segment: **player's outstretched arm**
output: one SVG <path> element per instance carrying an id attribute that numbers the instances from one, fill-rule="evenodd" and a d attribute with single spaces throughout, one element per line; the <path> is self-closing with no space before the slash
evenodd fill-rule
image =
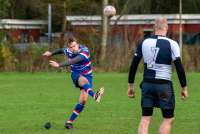
<path id="1" fill-rule="evenodd" d="M 74 59 L 70 60 L 67 61 L 62 63 L 58 63 L 54 61 L 49 60 L 49 64 L 52 66 L 57 67 L 62 67 L 72 65 L 83 60 L 83 58 L 79 56 L 75 57 Z"/>
<path id="2" fill-rule="evenodd" d="M 187 86 L 186 86 L 184 87 L 183 88 L 183 89 L 181 93 L 181 97 L 184 101 L 188 96 L 187 91 Z"/>
<path id="3" fill-rule="evenodd" d="M 66 61 L 67 62 L 59 63 L 59 67 L 62 67 L 72 65 L 79 62 L 83 60 L 83 58 L 79 56 L 76 56 L 74 59 Z"/>
<path id="4" fill-rule="evenodd" d="M 59 64 L 57 62 L 49 60 L 49 64 L 52 66 L 57 67 L 59 67 Z"/>
<path id="5" fill-rule="evenodd" d="M 128 87 L 127 96 L 130 98 L 135 98 L 135 91 L 133 87 L 133 83 L 128 83 Z"/>
<path id="6" fill-rule="evenodd" d="M 48 57 L 52 56 L 51 52 L 47 51 L 43 54 L 43 56 Z"/>
<path id="7" fill-rule="evenodd" d="M 55 51 L 51 52 L 47 51 L 43 54 L 43 56 L 48 57 L 58 54 L 62 54 L 64 52 L 64 48 L 60 48 L 62 49 L 59 49 Z"/>

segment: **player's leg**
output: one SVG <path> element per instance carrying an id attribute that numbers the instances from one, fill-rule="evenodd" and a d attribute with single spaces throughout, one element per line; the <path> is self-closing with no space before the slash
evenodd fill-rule
<path id="1" fill-rule="evenodd" d="M 65 127 L 68 129 L 75 129 L 72 127 L 72 123 L 82 111 L 84 108 L 86 102 L 88 98 L 89 94 L 88 94 L 82 89 L 81 88 L 80 93 L 79 102 L 76 106 L 70 118 L 66 124 Z"/>
<path id="2" fill-rule="evenodd" d="M 87 79 L 84 77 L 80 75 L 82 74 L 74 73 L 71 75 L 72 79 L 72 80 L 75 85 L 75 86 L 80 88 L 80 93 L 79 102 L 76 106 L 70 118 L 66 124 L 65 123 L 65 128 L 73 130 L 74 129 L 72 125 L 72 123 L 81 112 L 83 109 L 87 100 L 89 95 L 90 95 L 95 98 L 96 95 L 95 94 L 91 88 L 92 86 L 92 77 L 88 77 Z"/>
<path id="3" fill-rule="evenodd" d="M 88 98 L 89 94 L 86 93 L 84 89 L 82 89 L 81 91 L 80 89 L 80 93 L 79 102 L 84 105 L 85 105 Z"/>
<path id="4" fill-rule="evenodd" d="M 90 77 L 80 76 L 78 79 L 78 84 L 81 88 L 82 86 L 86 93 L 87 93 L 91 96 L 97 101 L 95 102 L 100 102 L 101 95 L 104 93 L 104 88 L 102 88 L 98 91 L 97 91 L 96 95 L 92 89 L 92 78 Z"/>
<path id="5" fill-rule="evenodd" d="M 85 92 L 89 94 L 90 95 L 95 98 L 95 94 L 93 90 L 92 89 L 92 77 L 90 76 L 87 77 L 82 75 L 83 74 L 77 73 L 72 73 L 71 78 L 72 76 L 72 80 L 75 86 L 85 90 Z"/>
<path id="6" fill-rule="evenodd" d="M 83 109 L 87 100 L 88 96 L 87 92 L 86 94 L 85 92 L 82 87 L 81 89 L 78 83 L 78 78 L 82 75 L 78 73 L 72 73 L 71 77 L 73 82 L 76 87 L 80 88 L 80 94 L 79 101 L 75 108 L 74 109 L 74 110 L 70 118 L 66 124 L 65 123 L 65 128 L 73 130 L 74 129 L 72 125 L 72 123 L 75 119 L 80 113 Z"/>
<path id="7" fill-rule="evenodd" d="M 142 90 L 141 106 L 142 108 L 142 116 L 140 124 L 138 128 L 138 134 L 148 134 L 148 130 L 151 119 L 153 114 L 153 110 L 156 102 L 155 103 L 156 98 L 155 100 L 154 89 L 154 84 L 145 82 L 142 82 L 140 86 Z"/>
<path id="8" fill-rule="evenodd" d="M 161 109 L 162 111 L 163 117 L 163 121 L 159 129 L 158 134 L 170 134 L 172 123 L 173 125 L 174 117 L 174 109 Z"/>
<path id="9" fill-rule="evenodd" d="M 88 78 L 87 80 L 84 76 L 80 76 L 78 79 L 78 83 L 79 87 L 83 88 L 87 94 L 88 94 L 94 98 L 95 96 L 95 94 L 93 90 L 92 91 L 92 87 L 89 81 L 88 82 Z"/>
<path id="10" fill-rule="evenodd" d="M 148 134 L 148 130 L 150 122 L 151 122 L 153 111 L 153 107 L 142 107 L 142 116 L 140 124 L 138 128 L 138 134 Z"/>
<path id="11" fill-rule="evenodd" d="M 159 84 L 158 87 L 159 85 L 158 90 L 159 88 L 158 97 L 158 103 L 162 111 L 163 119 L 163 121 L 159 129 L 158 133 L 161 134 L 170 134 L 172 123 L 173 125 L 174 117 L 175 100 L 173 86 L 171 82 L 168 84 Z"/>

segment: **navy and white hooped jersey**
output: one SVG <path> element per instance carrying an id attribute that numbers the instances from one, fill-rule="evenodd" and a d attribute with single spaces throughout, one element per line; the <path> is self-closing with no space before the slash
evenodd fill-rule
<path id="1" fill-rule="evenodd" d="M 65 48 L 64 51 L 64 55 L 67 55 L 69 59 L 70 60 L 74 59 L 77 56 L 79 56 L 83 58 L 83 60 L 79 62 L 72 65 L 71 64 L 70 70 L 71 68 L 71 73 L 79 73 L 85 75 L 90 75 L 92 76 L 91 62 L 90 57 L 89 49 L 87 47 L 80 45 L 79 46 L 79 50 L 77 54 L 73 54 L 69 49 L 70 48 Z"/>
<path id="2" fill-rule="evenodd" d="M 135 56 L 140 57 L 140 58 L 143 57 L 145 66 L 144 71 L 144 76 L 142 77 L 147 78 L 162 79 L 171 81 L 171 61 L 173 60 L 180 59 L 180 52 L 179 45 L 174 41 L 164 36 L 158 35 L 153 35 L 143 40 L 139 43 L 136 51 Z"/>

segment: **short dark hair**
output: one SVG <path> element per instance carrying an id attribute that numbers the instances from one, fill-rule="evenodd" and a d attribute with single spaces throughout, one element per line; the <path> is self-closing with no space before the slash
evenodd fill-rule
<path id="1" fill-rule="evenodd" d="M 77 40 L 74 36 L 70 36 L 67 41 L 67 46 L 69 46 L 72 42 L 76 42 L 77 44 Z"/>

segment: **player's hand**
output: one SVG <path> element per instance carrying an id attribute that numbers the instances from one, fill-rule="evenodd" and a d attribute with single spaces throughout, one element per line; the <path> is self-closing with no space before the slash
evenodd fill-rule
<path id="1" fill-rule="evenodd" d="M 181 99 L 185 100 L 188 96 L 187 91 L 187 86 L 186 86 L 184 87 L 183 88 L 183 89 L 181 93 Z"/>
<path id="2" fill-rule="evenodd" d="M 133 84 L 129 83 L 128 87 L 127 96 L 130 98 L 135 98 L 135 91 L 133 87 Z"/>
<path id="3" fill-rule="evenodd" d="M 42 55 L 46 57 L 52 56 L 51 52 L 47 51 Z"/>
<path id="4" fill-rule="evenodd" d="M 59 67 L 59 64 L 57 62 L 49 60 L 49 64 L 52 66 L 57 67 Z"/>

